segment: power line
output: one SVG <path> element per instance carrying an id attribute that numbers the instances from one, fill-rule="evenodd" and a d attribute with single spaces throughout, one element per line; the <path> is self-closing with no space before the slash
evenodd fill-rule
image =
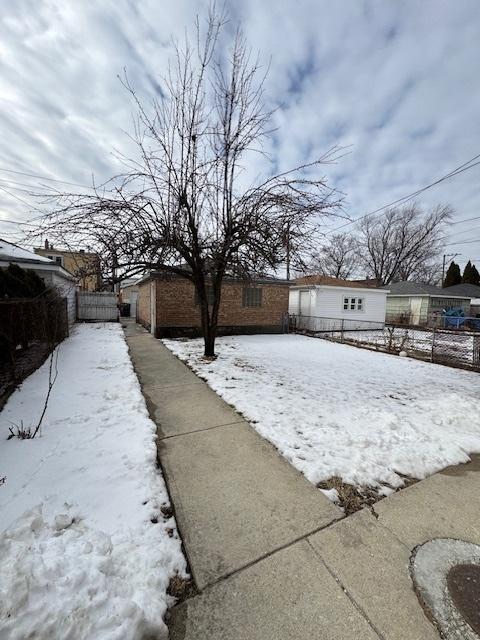
<path id="1" fill-rule="evenodd" d="M 5 184 L 9 188 L 13 190 L 28 193 L 32 193 L 33 189 L 40 190 L 47 190 L 47 195 L 51 187 L 44 185 L 35 185 L 4 178 L 0 178 L 0 182 Z M 26 186 L 28 189 L 21 188 Z"/>
<path id="2" fill-rule="evenodd" d="M 471 218 L 458 221 L 455 221 L 451 223 L 453 225 L 462 223 L 467 222 L 474 221 L 480 219 L 480 216 L 476 216 L 476 217 Z"/>
<path id="3" fill-rule="evenodd" d="M 448 238 L 454 237 L 460 235 L 458 234 L 472 233 L 470 232 L 480 231 L 480 227 L 476 226 L 478 227 L 464 229 L 456 231 L 456 232 L 451 234 L 447 234 Z"/>
<path id="4" fill-rule="evenodd" d="M 480 238 L 478 238 L 478 239 L 466 241 L 462 241 L 450 243 L 445 244 L 444 246 L 458 245 L 465 244 L 480 243 Z"/>
<path id="5" fill-rule="evenodd" d="M 480 164 L 480 161 L 473 162 L 479 158 L 480 158 L 480 154 L 478 154 L 466 162 L 460 165 L 446 175 L 423 187 L 411 193 L 363 215 L 351 221 L 345 223 L 331 230 L 325 232 L 326 235 L 357 222 L 367 217 L 371 216 L 397 204 L 406 202 L 414 198 L 421 193 L 446 180 L 472 168 Z"/>
<path id="6" fill-rule="evenodd" d="M 1 168 L 0 166 L 0 171 L 21 175 L 27 176 L 35 178 L 68 185 L 81 187 L 84 188 L 93 189 L 94 187 L 76 183 L 61 180 L 47 177 L 41 175 L 24 172 L 9 169 Z"/>
<path id="7" fill-rule="evenodd" d="M 33 208 L 33 209 L 42 213 L 42 211 L 27 201 L 13 193 L 12 193 L 4 187 L 0 185 L 0 190 L 4 191 L 6 193 L 10 196 L 25 204 L 29 207 Z M 21 224 L 25 224 L 27 223 L 23 223 Z"/>

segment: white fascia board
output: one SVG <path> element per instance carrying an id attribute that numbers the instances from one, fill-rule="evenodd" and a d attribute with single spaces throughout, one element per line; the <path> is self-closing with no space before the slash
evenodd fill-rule
<path id="1" fill-rule="evenodd" d="M 62 267 L 58 265 L 54 264 L 50 264 L 42 262 L 34 263 L 36 262 L 26 262 L 14 260 L 0 260 L 0 267 L 7 267 L 11 264 L 15 264 L 19 266 L 24 269 L 29 269 L 39 271 L 52 271 L 56 273 L 66 279 L 72 281 L 76 281 L 75 277 L 67 271 Z"/>
<path id="2" fill-rule="evenodd" d="M 374 293 L 385 294 L 389 293 L 389 290 L 380 289 L 376 288 L 362 287 L 347 287 L 331 285 L 305 284 L 307 285 L 293 285 L 289 288 L 294 289 L 330 289 L 348 291 L 354 291 Z"/>

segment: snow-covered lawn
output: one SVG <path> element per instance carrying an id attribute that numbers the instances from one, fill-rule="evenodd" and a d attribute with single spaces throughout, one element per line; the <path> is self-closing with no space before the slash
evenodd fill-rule
<path id="1" fill-rule="evenodd" d="M 480 377 L 478 373 L 463 371 L 298 335 L 220 337 L 217 343 L 218 358 L 212 362 L 202 360 L 202 340 L 179 341 L 165 340 L 166 345 L 208 381 L 209 385 L 250 420 L 259 433 L 274 444 L 288 460 L 314 484 L 336 476 L 358 486 L 373 486 L 384 494 L 404 484 L 401 475 L 422 478 L 452 464 L 469 461 L 469 453 L 480 452 Z"/>
<path id="2" fill-rule="evenodd" d="M 48 384 L 48 362 L 28 378 L 11 397 L 0 415 L 0 478 L 6 476 L 0 491 L 0 639 L 7 640 L 30 638 L 50 640 L 77 638 L 84 640 L 119 640 L 167 637 L 167 630 L 162 618 L 173 599 L 166 592 L 170 578 L 176 574 L 186 578 L 186 567 L 174 520 L 169 514 L 167 492 L 160 472 L 156 467 L 155 425 L 149 418 L 136 376 L 132 367 L 121 328 L 118 324 L 87 324 L 74 327 L 71 337 L 59 346 L 58 379 L 53 389 L 40 437 L 28 440 L 7 439 L 10 423 L 31 425 L 38 421 Z"/>

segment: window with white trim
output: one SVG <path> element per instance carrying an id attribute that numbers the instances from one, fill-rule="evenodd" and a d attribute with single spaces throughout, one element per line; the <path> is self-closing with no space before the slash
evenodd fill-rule
<path id="1" fill-rule="evenodd" d="M 53 261 L 57 264 L 63 266 L 63 258 L 62 256 L 54 255 L 48 255 L 47 258 Z"/>
<path id="2" fill-rule="evenodd" d="M 364 311 L 364 298 L 355 296 L 356 297 L 349 297 L 345 296 L 343 300 L 343 309 L 346 311 Z"/>

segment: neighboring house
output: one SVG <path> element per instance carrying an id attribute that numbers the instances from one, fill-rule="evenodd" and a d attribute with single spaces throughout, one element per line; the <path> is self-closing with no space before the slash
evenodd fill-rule
<path id="1" fill-rule="evenodd" d="M 218 324 L 218 334 L 279 333 L 285 330 L 288 307 L 289 282 L 272 278 L 256 279 L 248 282 L 226 277 L 223 282 Z M 138 282 L 137 320 L 151 331 L 156 337 L 201 336 L 201 325 L 200 308 L 193 283 L 184 278 L 171 274 L 152 272 Z"/>
<path id="2" fill-rule="evenodd" d="M 369 287 L 353 281 L 348 281 L 320 275 L 314 275 L 297 279 L 294 285 L 290 288 L 289 313 L 295 316 L 297 327 L 313 331 L 327 331 L 344 329 L 383 328 L 385 320 L 387 290 Z"/>
<path id="3" fill-rule="evenodd" d="M 420 325 L 437 325 L 444 310 L 461 307 L 467 317 L 470 312 L 470 296 L 451 293 L 450 289 L 445 289 L 432 285 L 404 281 L 387 285 L 381 288 L 388 290 L 387 299 L 387 311 L 386 316 L 387 322 L 403 324 Z"/>
<path id="4" fill-rule="evenodd" d="M 57 249 L 46 240 L 44 248 L 34 248 L 35 253 L 50 259 L 61 266 L 70 273 L 76 277 L 81 291 L 99 291 L 101 286 L 100 259 L 97 253 L 90 253 L 83 250 L 76 251 Z"/>
<path id="5" fill-rule="evenodd" d="M 472 317 L 476 317 L 480 316 L 480 286 L 475 285 L 467 283 L 463 283 L 444 288 L 443 290 L 445 293 L 464 296 L 467 296 L 471 298 L 470 309 L 469 315 Z"/>
<path id="6" fill-rule="evenodd" d="M 77 286 L 76 279 L 66 270 L 59 264 L 45 257 L 36 254 L 4 240 L 0 239 L 0 268 L 7 267 L 13 263 L 27 270 L 31 269 L 43 280 L 48 287 L 55 287 L 59 292 L 62 297 L 66 298 L 69 324 L 74 324 L 76 317 L 76 296 Z"/>

